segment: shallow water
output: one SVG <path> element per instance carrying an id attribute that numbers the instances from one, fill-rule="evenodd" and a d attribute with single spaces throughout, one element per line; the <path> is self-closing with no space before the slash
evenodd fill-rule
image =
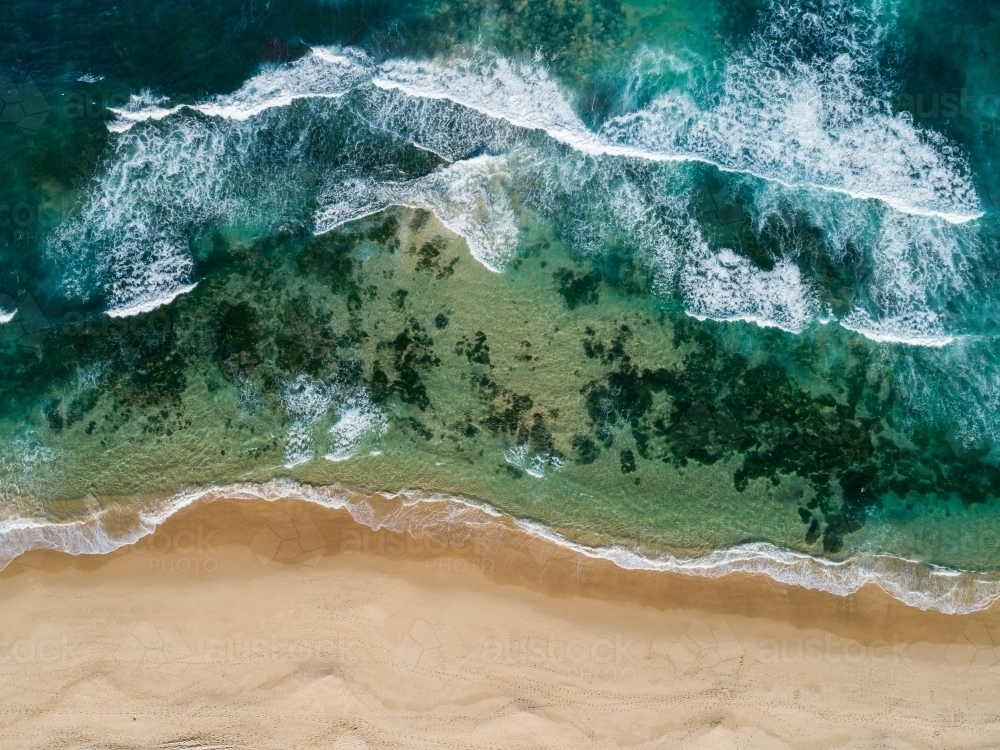
<path id="1" fill-rule="evenodd" d="M 952 3 L 948 14 L 916 3 L 774 1 L 757 3 L 451 5 L 193 4 L 153 13 L 140 3 L 16 4 L 3 23 L 2 75 L 10 77 L 0 139 L 4 155 L 0 217 L 0 525 L 8 551 L 25 544 L 24 529 L 117 513 L 193 488 L 283 479 L 369 491 L 411 490 L 472 499 L 586 543 L 691 557 L 748 545 L 770 558 L 796 552 L 830 560 L 895 558 L 984 574 L 997 569 L 997 397 L 995 146 L 991 28 L 970 5 Z M 913 571 L 897 576 L 897 588 L 933 586 Z"/>

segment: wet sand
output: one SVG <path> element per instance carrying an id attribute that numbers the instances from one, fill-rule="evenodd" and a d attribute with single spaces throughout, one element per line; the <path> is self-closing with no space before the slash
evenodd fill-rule
<path id="1" fill-rule="evenodd" d="M 1000 742 L 1000 610 L 959 616 L 913 610 L 871 585 L 846 598 L 781 585 L 761 576 L 735 575 L 716 580 L 649 571 L 624 571 L 607 561 L 591 559 L 500 522 L 485 523 L 466 536 L 438 521 L 426 535 L 370 530 L 344 512 L 299 502 L 201 502 L 172 516 L 151 536 L 109 555 L 76 557 L 49 551 L 24 554 L 0 575 L 0 748 L 142 748 L 183 747 L 310 750 L 372 748 L 985 748 Z"/>

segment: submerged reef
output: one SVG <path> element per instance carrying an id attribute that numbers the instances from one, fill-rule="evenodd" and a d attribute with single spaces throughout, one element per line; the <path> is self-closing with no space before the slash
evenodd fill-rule
<path id="1" fill-rule="evenodd" d="M 649 273 L 623 249 L 594 260 L 570 257 L 550 241 L 525 245 L 512 272 L 496 276 L 468 258 L 464 245 L 424 211 L 393 208 L 318 236 L 293 231 L 250 242 L 218 241 L 226 263 L 205 263 L 198 287 L 163 307 L 126 319 L 74 314 L 40 329 L 41 336 L 4 339 L 9 355 L 0 359 L 0 403 L 7 423 L 29 424 L 69 455 L 122 454 L 137 445 L 197 444 L 196 434 L 221 421 L 226 439 L 212 473 L 219 479 L 284 460 L 291 466 L 320 457 L 323 441 L 337 442 L 337 461 L 362 446 L 408 445 L 410 451 L 461 458 L 475 471 L 521 480 L 555 473 L 584 487 L 597 470 L 655 498 L 661 470 L 682 474 L 691 466 L 720 467 L 729 474 L 735 499 L 758 481 L 776 487 L 796 476 L 810 489 L 783 509 L 801 523 L 800 544 L 837 554 L 888 496 L 908 501 L 982 503 L 996 495 L 1000 473 L 985 449 L 959 452 L 932 423 L 917 431 L 904 428 L 892 381 L 881 375 L 878 346 L 840 328 L 799 336 L 746 324 L 695 320 L 670 301 L 651 298 Z M 469 300 L 471 282 L 487 297 Z M 345 418 L 359 425 L 347 438 Z"/>

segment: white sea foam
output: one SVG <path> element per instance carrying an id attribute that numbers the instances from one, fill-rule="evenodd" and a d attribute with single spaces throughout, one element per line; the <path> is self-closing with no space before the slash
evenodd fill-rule
<path id="1" fill-rule="evenodd" d="M 166 97 L 156 95 L 148 88 L 131 95 L 125 105 L 120 108 L 108 108 L 116 115 L 116 119 L 106 123 L 109 131 L 117 133 L 124 133 L 136 122 L 164 119 L 180 109 L 180 107 L 168 107 L 169 101 Z"/>
<path id="2" fill-rule="evenodd" d="M 415 97 L 395 88 L 381 88 L 373 86 L 359 91 L 352 103 L 371 126 L 403 137 L 418 147 L 439 155 L 444 160 L 454 162 L 482 153 L 501 154 L 514 149 L 525 140 L 526 132 L 505 120 L 496 118 L 445 99 Z"/>
<path id="3" fill-rule="evenodd" d="M 17 314 L 17 310 L 11 311 L 7 311 L 0 308 L 0 325 L 8 323 L 15 318 Z"/>
<path id="4" fill-rule="evenodd" d="M 808 216 L 807 223 L 820 231 L 830 264 L 856 268 L 853 309 L 839 321 L 844 327 L 878 341 L 903 343 L 914 346 L 942 347 L 954 341 L 956 336 L 949 332 L 949 319 L 954 321 L 954 312 L 949 312 L 956 304 L 969 305 L 976 288 L 975 273 L 987 262 L 987 248 L 979 232 L 929 217 L 909 217 L 843 199 L 797 201 L 769 187 L 753 191 L 753 213 L 758 232 L 770 225 L 789 227 L 789 216 Z M 802 249 L 793 242 L 784 241 L 781 249 L 790 260 L 797 261 Z"/>
<path id="5" fill-rule="evenodd" d="M 169 102 L 164 99 L 157 100 L 149 91 L 132 97 L 125 107 L 112 109 L 118 119 L 108 125 L 113 132 L 125 132 L 138 122 L 164 119 L 188 107 L 207 116 L 241 121 L 249 119 L 269 109 L 286 107 L 301 98 L 338 98 L 371 79 L 371 62 L 364 53 L 354 49 L 340 50 L 317 47 L 298 60 L 288 64 L 265 69 L 247 81 L 233 94 L 214 97 L 202 102 L 172 106 L 161 106 Z"/>
<path id="6" fill-rule="evenodd" d="M 963 572 L 885 555 L 864 555 L 837 562 L 783 549 L 767 543 L 750 543 L 711 552 L 703 556 L 686 558 L 669 555 L 650 557 L 621 546 L 591 547 L 572 542 L 556 532 L 537 523 L 521 521 L 520 525 L 535 534 L 589 557 L 608 560 L 626 570 L 651 570 L 714 578 L 719 578 L 737 573 L 764 575 L 781 583 L 843 596 L 852 594 L 869 584 L 877 585 L 892 596 L 908 605 L 924 610 L 935 610 L 950 614 L 964 614 L 985 609 L 1000 596 L 1000 581 Z"/>
<path id="7" fill-rule="evenodd" d="M 3 558 L 2 550 L 5 530 L 18 528 L 25 518 L 44 517 L 44 508 L 37 498 L 45 496 L 49 483 L 58 473 L 57 453 L 40 440 L 34 431 L 21 431 L 4 437 L 0 442 L 0 566 L 9 561 Z"/>
<path id="8" fill-rule="evenodd" d="M 109 533 L 104 523 L 104 519 L 99 516 L 80 521 L 66 522 L 52 522 L 29 516 L 9 515 L 0 524 L 0 567 L 4 567 L 17 557 L 27 552 L 40 549 L 59 550 L 73 555 L 90 554 L 104 554 L 136 541 L 153 532 L 156 524 L 138 525 L 127 533 L 120 536 Z"/>
<path id="9" fill-rule="evenodd" d="M 942 347 L 954 342 L 955 337 L 945 333 L 938 317 L 935 313 L 928 311 L 901 315 L 896 317 L 873 320 L 867 312 L 856 309 L 839 321 L 840 325 L 876 342 L 902 343 L 915 346 Z"/>
<path id="10" fill-rule="evenodd" d="M 504 186 L 507 176 L 504 157 L 479 156 L 475 158 L 451 164 L 422 178 L 404 183 L 378 183 L 371 179 L 357 178 L 334 182 L 321 200 L 322 206 L 315 214 L 315 231 L 319 234 L 330 231 L 343 224 L 377 212 L 391 205 L 400 205 L 428 209 L 447 227 L 466 240 L 471 255 L 493 272 L 500 272 L 515 250 L 518 236 L 517 219 Z"/>
<path id="11" fill-rule="evenodd" d="M 424 207 L 431 211 L 451 230 L 466 239 L 470 252 L 478 261 L 491 270 L 501 271 L 515 251 L 518 237 L 517 219 L 504 184 L 507 177 L 501 161 L 488 157 L 481 157 L 457 163 L 444 170 L 437 171 L 422 180 L 406 202 L 410 205 Z"/>
<path id="12" fill-rule="evenodd" d="M 197 286 L 197 282 L 177 288 L 157 297 L 132 301 L 127 306 L 108 310 L 106 314 L 111 317 L 127 317 L 151 311 L 170 303 L 179 296 L 193 291 Z"/>
<path id="13" fill-rule="evenodd" d="M 507 448 L 502 452 L 507 463 L 522 469 L 529 475 L 537 479 L 544 479 L 546 469 L 552 469 L 560 472 L 564 467 L 564 461 L 560 456 L 547 453 L 531 453 L 527 444 L 518 443 Z"/>
<path id="14" fill-rule="evenodd" d="M 31 507 L 36 507 L 33 498 L 41 494 L 45 487 L 45 483 L 51 476 L 55 468 L 55 451 L 39 440 L 35 432 L 30 430 L 16 433 L 0 441 L 0 503 L 4 512 Z"/>
<path id="15" fill-rule="evenodd" d="M 730 320 L 742 320 L 798 333 L 812 323 L 818 311 L 818 305 L 814 295 L 804 282 L 797 266 L 785 260 L 778 262 L 771 271 L 761 270 L 729 249 L 725 248 L 714 254 L 706 252 L 697 261 L 686 264 L 681 273 L 681 284 L 687 313 L 699 319 Z"/>
<path id="16" fill-rule="evenodd" d="M 372 497 L 337 487 L 317 487 L 276 479 L 265 484 L 240 484 L 181 492 L 162 501 L 146 503 L 135 511 L 132 527 L 114 534 L 106 526 L 108 511 L 101 511 L 87 519 L 63 524 L 16 517 L 0 523 L 0 567 L 5 566 L 18 556 L 34 549 L 53 549 L 75 554 L 105 554 L 154 533 L 156 527 L 181 510 L 196 503 L 222 499 L 269 502 L 299 500 L 329 508 L 346 510 L 354 520 L 376 530 L 383 528 L 421 538 L 429 534 L 464 540 L 476 529 L 488 547 L 491 529 L 501 532 L 510 522 L 532 535 L 591 558 L 606 560 L 625 570 L 645 570 L 717 578 L 740 573 L 766 576 L 783 584 L 847 596 L 872 583 L 909 606 L 951 614 L 965 614 L 985 609 L 1000 596 L 1000 582 L 994 578 L 884 555 L 864 555 L 837 562 L 783 549 L 767 543 L 748 543 L 698 556 L 647 555 L 620 545 L 588 546 L 575 542 L 536 522 L 510 519 L 489 506 L 454 497 L 405 492 Z M 501 544 L 507 536 L 496 537 Z"/>
<path id="17" fill-rule="evenodd" d="M 966 450 L 987 451 L 1000 440 L 1000 368 L 995 355 L 997 340 L 995 336 L 984 337 L 965 335 L 958 338 L 945 349 L 932 350 L 924 347 L 898 347 L 892 351 L 890 365 L 899 383 L 898 392 L 908 408 L 903 412 L 918 416 L 923 425 L 936 423 L 960 459 Z"/>
<path id="18" fill-rule="evenodd" d="M 690 88 L 693 84 L 691 79 L 704 72 L 697 55 L 683 48 L 671 52 L 643 43 L 639 47 L 631 62 L 621 89 L 620 100 L 621 108 L 626 111 L 638 111 L 648 104 L 649 100 L 667 88 L 676 87 Z"/>
<path id="19" fill-rule="evenodd" d="M 519 240 L 515 193 L 530 199 L 524 205 L 558 223 L 577 251 L 600 252 L 607 235 L 631 243 L 655 271 L 661 291 L 680 290 L 692 315 L 727 320 L 741 319 L 801 332 L 819 312 L 814 289 L 789 256 L 770 271 L 759 270 L 722 247 L 703 254 L 683 208 L 661 196 L 648 168 L 645 186 L 634 178 L 639 165 L 668 161 L 701 161 L 815 195 L 801 203 L 841 205 L 823 194 L 879 199 L 849 241 L 873 248 L 872 327 L 851 318 L 847 325 L 885 338 L 894 324 L 930 314 L 943 295 L 929 294 L 925 282 L 956 267 L 963 249 L 949 224 L 968 221 L 982 213 L 963 157 L 943 138 L 890 113 L 891 87 L 878 62 L 891 21 L 874 5 L 864 9 L 831 0 L 804 9 L 773 2 L 748 48 L 730 58 L 712 95 L 692 83 L 692 61 L 675 61 L 644 47 L 624 99 L 640 102 L 645 70 L 667 68 L 686 77 L 687 88 L 673 86 L 650 103 L 592 130 L 577 116 L 571 97 L 538 60 L 517 62 L 476 50 L 433 61 L 391 60 L 377 65 L 359 50 L 316 47 L 298 61 L 262 70 L 232 94 L 176 107 L 145 92 L 119 111 L 117 155 L 74 221 L 58 232 L 52 247 L 66 260 L 79 255 L 79 247 L 99 245 L 98 257 L 70 262 L 69 291 L 100 287 L 115 314 L 133 314 L 192 286 L 189 240 L 200 227 L 243 220 L 282 223 L 298 221 L 287 209 L 310 201 L 290 168 L 303 161 L 325 178 L 312 223 L 319 233 L 395 204 L 427 208 L 467 241 L 471 254 L 492 271 L 502 270 Z M 385 133 L 440 156 L 447 164 L 422 176 L 406 178 L 388 155 L 379 163 L 366 139 Z M 330 110 L 284 111 L 302 99 L 337 100 L 361 121 L 313 143 L 309 120 L 328 118 Z M 903 337 L 910 342 L 936 344 L 946 333 Z M 881 227 L 881 236 L 872 238 L 872 221 Z M 283 205 L 282 193 L 296 196 Z"/>
<path id="20" fill-rule="evenodd" d="M 48 250 L 64 264 L 67 292 L 87 298 L 95 289 L 103 291 L 109 309 L 122 316 L 146 311 L 192 288 L 193 262 L 187 249 L 191 229 L 215 219 L 232 218 L 236 213 L 235 201 L 220 188 L 218 173 L 227 148 L 225 135 L 212 125 L 188 121 L 154 133 L 131 133 L 117 141 L 113 158 L 85 198 L 78 214 L 60 225 L 49 242 Z"/>
<path id="21" fill-rule="evenodd" d="M 389 61 L 380 66 L 372 81 L 377 87 L 400 90 L 414 98 L 445 99 L 498 120 L 505 121 L 521 128 L 542 131 L 553 139 L 587 153 L 602 154 L 606 148 L 596 134 L 585 126 L 571 105 L 562 88 L 538 62 L 521 64 L 491 55 L 479 55 L 467 57 L 456 57 L 444 62 L 400 60 Z"/>
<path id="22" fill-rule="evenodd" d="M 315 458 L 315 429 L 320 422 L 335 413 L 338 420 L 328 429 L 329 449 L 325 456 L 327 460 L 339 462 L 353 457 L 365 446 L 384 436 L 388 428 L 388 417 L 372 400 L 365 389 L 348 388 L 336 382 L 328 384 L 305 375 L 300 375 L 285 385 L 282 401 L 291 423 L 286 439 L 285 468 L 292 468 Z"/>
<path id="23" fill-rule="evenodd" d="M 749 174 L 788 186 L 804 186 L 843 193 L 854 198 L 879 200 L 903 213 L 937 217 L 960 224 L 983 214 L 965 159 L 942 136 L 916 128 L 910 119 L 891 114 L 891 88 L 878 63 L 891 20 L 883 15 L 883 3 L 860 4 L 835 0 L 795 5 L 774 0 L 760 19 L 763 27 L 746 51 L 735 54 L 725 67 L 721 92 L 669 90 L 645 108 L 613 119 L 601 131 L 608 141 L 639 151 L 703 159 L 723 169 Z"/>
<path id="24" fill-rule="evenodd" d="M 167 120 L 122 133 L 113 141 L 114 153 L 86 190 L 77 212 L 61 224 L 48 240 L 47 250 L 64 268 L 64 285 L 70 295 L 87 298 L 96 293 L 103 297 L 110 314 L 121 317 L 146 312 L 194 288 L 191 244 L 203 231 L 219 225 L 259 227 L 276 221 L 286 225 L 296 220 L 296 205 L 306 190 L 294 169 L 300 137 L 283 132 L 281 122 L 220 122 L 179 112 Z"/>
<path id="25" fill-rule="evenodd" d="M 300 375 L 286 385 L 282 398 L 286 412 L 292 421 L 286 440 L 285 455 L 285 467 L 290 468 L 309 461 L 313 458 L 315 440 L 313 434 L 314 426 L 327 415 L 339 396 L 339 389 L 335 386 L 328 385 L 304 375 Z"/>
<path id="26" fill-rule="evenodd" d="M 755 46 L 728 66 L 723 94 L 708 105 L 699 105 L 689 93 L 666 93 L 642 110 L 610 120 L 598 133 L 585 127 L 565 94 L 541 66 L 480 57 L 454 59 L 444 62 L 392 61 L 380 66 L 373 80 L 376 86 L 398 89 L 414 97 L 445 99 L 523 128 L 541 130 L 554 139 L 584 153 L 664 161 L 701 161 L 727 171 L 743 173 L 791 187 L 802 186 L 843 193 L 857 199 L 876 199 L 903 213 L 937 217 L 953 223 L 964 223 L 983 215 L 964 160 L 944 138 L 915 128 L 909 120 L 891 115 L 887 101 L 872 100 L 858 81 L 876 53 L 855 45 L 830 60 L 814 60 L 812 66 L 800 60 L 781 62 L 775 48 L 781 40 L 762 35 Z M 773 34 L 798 34 L 792 23 L 772 29 Z M 836 36 L 836 19 L 818 19 Z M 850 56 L 866 55 L 860 62 Z"/>
<path id="27" fill-rule="evenodd" d="M 875 326 L 867 326 L 856 320 L 857 330 L 865 330 L 877 335 L 890 335 L 895 331 L 911 341 L 924 340 L 926 345 L 941 346 L 954 339 L 945 330 L 942 314 L 966 297 L 973 284 L 969 278 L 985 259 L 978 233 L 965 232 L 933 220 L 902 221 L 900 217 L 886 216 L 880 224 L 878 236 L 871 246 L 870 266 L 873 279 L 868 294 L 881 313 Z"/>
<path id="28" fill-rule="evenodd" d="M 388 429 L 388 418 L 382 410 L 371 402 L 365 393 L 350 399 L 340 406 L 338 420 L 329 430 L 330 447 L 325 457 L 329 461 L 340 462 L 353 457 L 369 442 L 376 441 L 385 435 Z"/>
<path id="29" fill-rule="evenodd" d="M 337 97 L 370 83 L 380 88 L 400 91 L 417 100 L 441 99 L 525 129 L 542 131 L 552 138 L 584 153 L 666 161 L 700 161 L 789 186 L 804 186 L 839 192 L 856 198 L 880 200 L 898 211 L 961 223 L 983 215 L 963 157 L 946 140 L 890 113 L 888 101 L 866 91 L 865 78 L 878 56 L 878 38 L 870 49 L 847 36 L 835 3 L 832 18 L 810 13 L 788 21 L 791 15 L 778 5 L 767 18 L 771 26 L 746 53 L 737 55 L 727 68 L 722 93 L 704 105 L 687 92 L 667 92 L 647 107 L 609 121 L 598 133 L 586 127 L 574 110 L 569 97 L 539 62 L 519 63 L 481 53 L 442 61 L 392 60 L 376 66 L 359 50 L 316 48 L 296 62 L 261 72 L 235 93 L 191 106 L 207 116 L 241 120 L 302 98 Z M 790 58 L 787 49 L 807 25 L 820 25 L 830 34 L 832 52 L 811 61 Z M 136 100 L 134 105 L 118 110 L 120 129 L 141 120 L 162 119 L 180 110 Z"/>

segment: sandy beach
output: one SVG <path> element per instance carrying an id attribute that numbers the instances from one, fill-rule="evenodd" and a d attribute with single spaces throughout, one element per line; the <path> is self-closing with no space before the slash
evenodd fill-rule
<path id="1" fill-rule="evenodd" d="M 467 536 L 372 531 L 346 514 L 301 502 L 212 501 L 186 508 L 136 544 L 108 555 L 77 557 L 39 550 L 20 557 L 0 575 L 0 748 L 256 748 L 310 750 L 373 748 L 986 748 L 1000 743 L 1000 633 L 995 610 L 959 617 L 902 606 L 873 585 L 848 598 L 781 586 L 761 576 L 735 575 L 713 580 L 657 572 L 625 571 L 497 523 Z"/>

